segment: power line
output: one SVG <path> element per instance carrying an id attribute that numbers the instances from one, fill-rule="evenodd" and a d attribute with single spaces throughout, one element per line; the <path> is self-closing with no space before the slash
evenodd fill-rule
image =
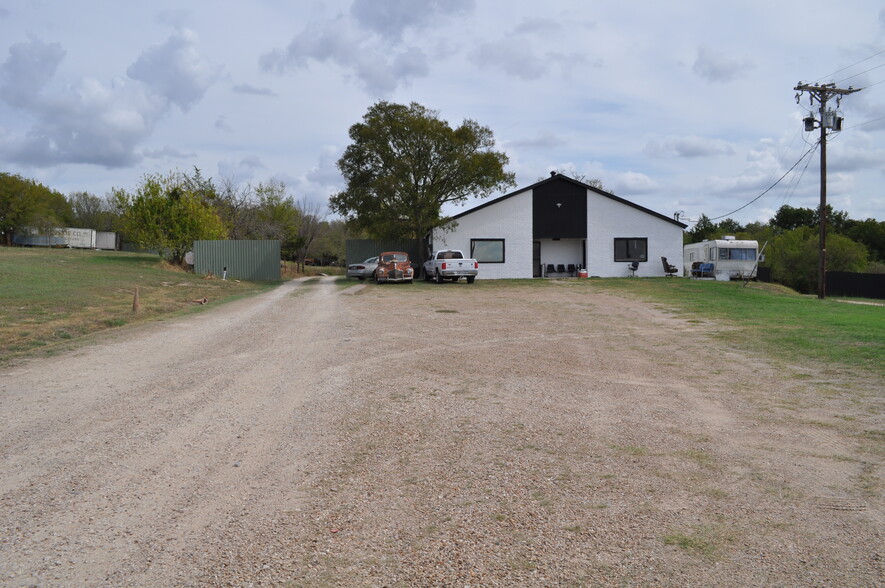
<path id="1" fill-rule="evenodd" d="M 722 219 L 728 217 L 737 212 L 749 206 L 761 198 L 780 183 L 783 179 L 799 165 L 805 157 L 814 152 L 819 144 L 819 140 L 801 156 L 777 181 L 753 199 L 744 205 L 724 215 L 707 219 L 711 221 Z"/>
<path id="2" fill-rule="evenodd" d="M 834 83 L 838 84 L 843 82 L 860 76 L 876 69 L 883 67 L 885 67 L 885 63 L 876 66 L 868 69 L 864 71 L 842 79 Z"/>
<path id="3" fill-rule="evenodd" d="M 885 116 L 884 116 L 873 119 L 872 119 L 868 121 L 854 125 L 850 127 L 846 127 L 844 130 L 852 129 L 879 121 L 885 119 Z"/>
<path id="4" fill-rule="evenodd" d="M 820 80 L 831 77 L 835 75 L 871 59 L 881 54 L 885 53 L 885 49 L 882 50 L 859 61 L 829 74 L 817 79 Z"/>

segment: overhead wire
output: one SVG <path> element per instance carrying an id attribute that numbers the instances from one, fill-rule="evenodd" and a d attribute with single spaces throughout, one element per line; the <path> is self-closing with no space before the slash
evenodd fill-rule
<path id="1" fill-rule="evenodd" d="M 825 76 L 818 78 L 818 82 L 823 79 L 829 78 L 835 75 L 862 63 L 880 55 L 885 54 L 885 49 L 867 57 L 848 66 L 842 68 Z"/>
<path id="2" fill-rule="evenodd" d="M 783 204 L 786 204 L 795 192 L 799 185 L 813 158 L 812 156 L 809 156 L 804 167 L 794 182 L 791 179 L 791 183 L 788 189 L 788 192 L 786 196 L 783 200 Z M 816 149 L 819 144 L 819 142 L 812 148 L 812 155 Z"/>
<path id="3" fill-rule="evenodd" d="M 885 63 L 876 66 L 868 69 L 864 71 L 841 79 L 834 83 L 839 84 L 845 81 L 858 77 L 876 69 L 883 67 L 885 67 Z"/>
<path id="4" fill-rule="evenodd" d="M 775 187 L 789 174 L 808 156 L 815 151 L 820 142 L 819 141 L 810 148 L 774 183 L 757 196 L 742 206 L 726 214 L 717 217 L 709 218 L 708 220 L 712 221 L 726 218 L 737 212 L 749 206 L 757 201 Z"/>
<path id="5" fill-rule="evenodd" d="M 849 127 L 844 127 L 843 131 L 844 130 L 852 129 L 860 127 L 869 124 L 880 121 L 884 119 L 885 119 L 885 115 L 877 118 L 866 121 L 865 122 L 856 124 Z"/>

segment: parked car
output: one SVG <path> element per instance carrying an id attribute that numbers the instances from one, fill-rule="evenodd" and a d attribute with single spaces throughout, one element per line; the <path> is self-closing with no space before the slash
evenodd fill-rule
<path id="1" fill-rule="evenodd" d="M 465 258 L 461 250 L 440 250 L 433 253 L 430 259 L 426 261 L 423 268 L 425 280 L 436 280 L 437 283 L 441 283 L 445 280 L 451 280 L 456 282 L 463 276 L 468 283 L 473 283 L 478 273 L 478 262 L 474 259 Z"/>
<path id="2" fill-rule="evenodd" d="M 384 252 L 379 255 L 378 264 L 374 275 L 377 283 L 394 282 L 401 282 L 412 283 L 414 275 L 414 271 L 407 253 L 403 252 Z"/>
<path id="3" fill-rule="evenodd" d="M 346 273 L 346 278 L 356 278 L 359 280 L 364 280 L 373 276 L 378 265 L 378 257 L 376 256 L 367 259 L 360 263 L 352 264 L 348 265 Z"/>

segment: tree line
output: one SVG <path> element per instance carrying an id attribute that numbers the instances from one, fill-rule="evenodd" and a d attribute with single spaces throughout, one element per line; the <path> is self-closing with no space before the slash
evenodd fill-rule
<path id="1" fill-rule="evenodd" d="M 820 209 L 800 208 L 783 205 L 768 222 L 754 222 L 743 226 L 729 217 L 716 224 L 702 214 L 693 227 L 684 233 L 684 243 L 694 243 L 709 239 L 719 239 L 726 235 L 733 235 L 740 239 L 757 240 L 761 246 L 767 242 L 765 266 L 770 267 L 772 280 L 804 293 L 813 293 L 817 288 Z M 885 273 L 885 222 L 870 218 L 862 220 L 851 219 L 846 211 L 833 210 L 828 204 L 827 211 L 827 270 L 869 273 Z"/>
<path id="2" fill-rule="evenodd" d="M 301 272 L 309 257 L 333 263 L 343 259 L 347 230 L 342 221 L 328 220 L 323 205 L 305 199 L 295 200 L 283 182 L 271 180 L 254 185 L 226 180 L 215 182 L 195 167 L 192 173 L 175 172 L 145 175 L 133 190 L 115 188 L 103 197 L 85 192 L 74 192 L 66 196 L 35 181 L 18 175 L 0 172 L 0 243 L 11 246 L 14 235 L 32 231 L 48 235 L 62 227 L 71 227 L 120 232 L 126 241 L 140 248 L 158 251 L 179 264 L 196 239 L 280 239 L 283 258 L 297 263 Z"/>

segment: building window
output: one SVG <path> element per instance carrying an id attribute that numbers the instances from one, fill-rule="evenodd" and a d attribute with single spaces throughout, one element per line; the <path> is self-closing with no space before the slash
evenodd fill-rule
<path id="1" fill-rule="evenodd" d="M 647 238 L 614 238 L 614 261 L 619 262 L 641 261 L 642 262 L 647 261 Z"/>
<path id="2" fill-rule="evenodd" d="M 505 263 L 505 239 L 471 239 L 470 246 L 470 257 L 481 263 Z"/>

